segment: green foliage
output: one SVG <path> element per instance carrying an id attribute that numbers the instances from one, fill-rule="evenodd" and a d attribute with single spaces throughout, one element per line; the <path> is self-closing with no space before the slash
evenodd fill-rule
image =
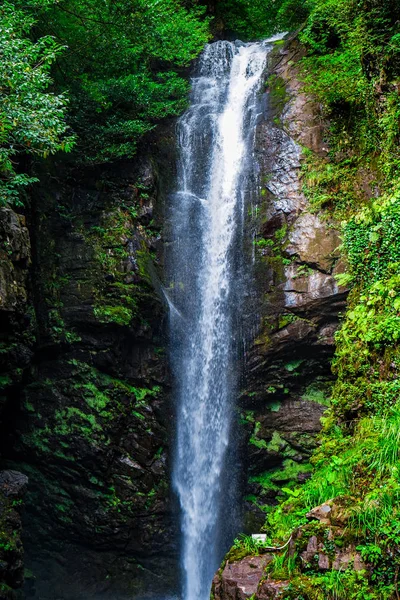
<path id="1" fill-rule="evenodd" d="M 345 224 L 343 245 L 346 253 L 353 278 L 357 283 L 364 284 L 384 279 L 390 274 L 394 275 L 399 272 L 400 258 L 400 248 L 398 242 L 400 235 L 400 189 L 396 189 L 393 193 L 380 198 L 362 211 L 358 213 Z"/>
<path id="2" fill-rule="evenodd" d="M 115 323 L 119 325 L 129 325 L 131 321 L 132 317 L 132 311 L 124 306 L 115 306 L 103 305 L 94 308 L 94 313 L 96 317 L 100 322 L 109 323 Z"/>
<path id="3" fill-rule="evenodd" d="M 290 458 L 286 458 L 283 463 L 281 468 L 275 468 L 252 477 L 250 477 L 249 481 L 259 483 L 261 486 L 263 493 L 278 492 L 281 490 L 290 495 L 294 494 L 294 489 L 298 484 L 298 475 L 303 474 L 310 473 L 311 469 L 311 465 L 308 463 L 298 463 Z M 282 487 L 283 484 L 291 487 Z M 271 446 L 267 449 L 271 450 Z M 255 503 L 257 504 L 257 499 Z"/>
<path id="4" fill-rule="evenodd" d="M 340 369 L 344 362 L 347 368 L 349 362 L 349 355 L 346 356 L 346 352 L 351 351 L 351 356 L 356 358 L 354 352 L 357 348 L 360 353 L 356 362 L 361 366 L 363 354 L 366 358 L 372 349 L 378 350 L 398 341 L 400 337 L 400 318 L 399 314 L 400 304 L 400 275 L 395 275 L 386 281 L 377 281 L 360 296 L 357 304 L 347 312 L 346 320 L 336 338 L 340 345 L 335 361 L 335 368 Z"/>
<path id="5" fill-rule="evenodd" d="M 231 549 L 226 558 L 231 561 L 238 560 L 248 555 L 256 555 L 260 554 L 265 553 L 267 549 L 270 549 L 270 540 L 266 538 L 267 539 L 259 539 L 255 538 L 254 539 L 252 535 L 240 534 L 234 541 Z"/>
<path id="6" fill-rule="evenodd" d="M 363 559 L 372 568 L 368 573 L 362 572 L 357 575 L 349 569 L 345 575 L 332 571 L 323 576 L 312 571 L 306 576 L 300 575 L 304 570 L 300 560 L 291 565 L 291 573 L 298 569 L 289 590 L 298 592 L 308 586 L 309 592 L 308 598 L 390 598 L 395 580 L 400 569 L 400 470 L 400 404 L 398 403 L 383 415 L 374 414 L 360 420 L 350 436 L 333 424 L 331 417 L 327 417 L 321 446 L 313 458 L 315 469 L 313 476 L 301 487 L 285 490 L 289 497 L 276 508 L 269 511 L 266 529 L 273 541 L 282 543 L 299 525 L 304 527 L 304 533 L 314 534 L 305 515 L 310 509 L 333 498 L 347 524 L 346 530 L 348 539 L 362 540 L 358 547 Z M 281 558 L 277 567 L 271 567 L 273 576 L 281 578 L 292 575 L 285 571 L 285 559 Z M 341 545 L 343 540 L 334 538 L 330 550 L 334 554 L 335 548 Z M 340 585 L 345 582 L 345 588 L 339 591 Z M 282 597 L 298 598 L 290 594 Z M 318 523 L 314 527 L 323 527 Z"/>
<path id="7" fill-rule="evenodd" d="M 286 579 L 290 577 L 294 574 L 297 555 L 288 555 L 287 549 L 283 552 L 279 552 L 273 555 L 273 560 L 267 566 L 266 573 L 270 574 L 274 579 Z"/>
<path id="8" fill-rule="evenodd" d="M 397 184 L 400 161 L 399 143 L 400 137 L 400 103 L 398 83 L 400 72 L 400 47 L 398 43 L 400 28 L 396 15 L 400 8 L 399 0 L 387 0 L 380 2 L 373 0 L 364 0 L 360 3 L 349 0 L 314 0 L 310 5 L 311 12 L 299 37 L 309 50 L 302 62 L 303 77 L 307 91 L 317 99 L 330 124 L 327 143 L 329 150 L 326 158 L 309 155 L 303 167 L 304 175 L 304 190 L 315 209 L 326 208 L 335 212 L 337 216 L 348 219 L 349 213 L 359 213 L 361 203 L 366 205 L 366 199 L 378 195 L 378 189 L 392 193 Z"/>
<path id="9" fill-rule="evenodd" d="M 38 180 L 19 168 L 18 163 L 22 155 L 30 155 L 36 157 L 45 157 L 60 150 L 67 151 L 71 149 L 74 139 L 69 133 L 65 120 L 67 102 L 65 95 L 52 93 L 49 89 L 52 82 L 49 72 L 51 65 L 62 53 L 63 47 L 53 36 L 46 35 L 33 42 L 28 38 L 34 23 L 34 19 L 15 7 L 14 3 L 6 1 L 0 6 L 0 188 L 0 206 L 8 203 L 21 204 L 19 193 L 21 189 Z"/>
<path id="10" fill-rule="evenodd" d="M 158 301 L 154 293 L 150 276 L 147 271 L 147 265 L 152 259 L 145 240 L 151 237 L 152 232 L 149 227 L 146 231 L 136 220 L 138 201 L 136 197 L 132 202 L 114 206 L 102 215 L 101 224 L 87 229 L 83 228 L 82 232 L 87 242 L 93 249 L 99 275 L 94 310 L 94 315 L 101 323 L 113 323 L 123 326 L 129 326 L 134 318 L 139 319 L 145 324 L 145 316 Z M 140 249 L 132 251 L 130 240 L 135 233 L 136 239 L 140 238 Z M 127 265 L 133 264 L 138 276 L 130 278 L 127 275 Z"/>
<path id="11" fill-rule="evenodd" d="M 162 119 L 180 114 L 185 107 L 188 90 L 187 80 L 180 76 L 180 70 L 190 64 L 209 38 L 208 21 L 204 16 L 204 9 L 194 4 L 187 8 L 178 0 L 106 0 L 102 3 L 95 0 L 64 0 L 60 2 L 50 2 L 45 6 L 35 8 L 40 33 L 51 32 L 60 43 L 68 47 L 68 51 L 59 57 L 54 75 L 59 90 L 67 90 L 71 100 L 69 122 L 78 136 L 78 148 L 81 159 L 92 162 L 103 162 L 121 157 L 133 157 L 139 139 Z"/>
<path id="12" fill-rule="evenodd" d="M 347 257 L 351 279 L 355 286 L 350 296 L 348 310 L 342 326 L 336 337 L 337 350 L 333 365 L 334 369 L 338 376 L 333 403 L 334 410 L 337 415 L 356 410 L 360 413 L 384 413 L 397 402 L 400 389 L 398 375 L 400 364 L 399 348 L 400 302 L 400 257 L 397 243 L 400 227 L 398 191 L 383 197 L 358 213 L 345 224 L 343 244 Z"/>
<path id="13" fill-rule="evenodd" d="M 150 400 L 159 394 L 160 389 L 157 385 L 151 388 L 134 386 L 126 382 L 109 376 L 86 364 L 72 358 L 68 363 L 72 368 L 71 377 L 59 384 L 64 392 L 68 393 L 69 403 L 61 406 L 47 418 L 35 423 L 34 427 L 22 435 L 24 443 L 38 454 L 51 454 L 64 461 L 73 461 L 74 447 L 84 443 L 89 447 L 108 446 L 114 425 L 123 417 L 130 423 L 132 415 L 141 421 L 145 421 L 142 412 L 148 405 Z M 58 397 L 59 392 L 54 382 L 49 380 L 47 394 Z M 31 406 L 25 406 L 26 410 L 31 411 Z"/>
<path id="14" fill-rule="evenodd" d="M 209 37 L 209 20 L 205 15 L 205 8 L 194 2 L 185 3 L 178 0 L 61 0 L 6 0 L 0 8 L 0 154 L 0 205 L 9 202 L 22 204 L 21 189 L 38 180 L 25 165 L 24 157 L 44 158 L 60 150 L 69 151 L 77 140 L 75 160 L 93 163 L 100 163 L 134 155 L 140 139 L 163 119 L 178 115 L 186 108 L 189 85 L 182 72 L 200 52 Z"/>
<path id="15" fill-rule="evenodd" d="M 326 406 L 330 405 L 329 391 L 326 385 L 318 385 L 318 381 L 309 386 L 303 394 L 302 399 L 320 404 Z"/>
<path id="16" fill-rule="evenodd" d="M 277 32 L 294 29 L 305 20 L 309 10 L 307 0 L 221 0 L 217 3 L 216 10 L 217 18 L 222 20 L 227 30 L 237 35 L 246 40 L 253 39 L 262 38 Z"/>
<path id="17" fill-rule="evenodd" d="M 282 596 L 283 599 L 300 600 L 389 600 L 393 598 L 395 587 L 392 585 L 380 585 L 372 590 L 367 571 L 354 571 L 352 568 L 345 571 L 338 571 L 332 570 L 323 575 L 319 574 L 311 574 L 306 577 L 300 575 L 293 578 L 287 589 Z"/>
<path id="18" fill-rule="evenodd" d="M 12 382 L 10 375 L 6 374 L 4 375 L 0 375 L 0 390 L 1 390 L 8 387 Z"/>

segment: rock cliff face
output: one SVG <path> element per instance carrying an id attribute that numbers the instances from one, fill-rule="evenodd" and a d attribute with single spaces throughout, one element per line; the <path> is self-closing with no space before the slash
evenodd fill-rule
<path id="1" fill-rule="evenodd" d="M 0 213 L 0 424 L 1 429 L 10 428 L 6 413 L 12 407 L 13 411 L 18 405 L 18 390 L 33 355 L 32 348 L 33 313 L 30 309 L 28 299 L 28 270 L 31 263 L 31 248 L 29 234 L 24 217 L 7 208 L 1 208 Z M 0 472 L 0 599 L 13 600 L 18 589 L 22 586 L 24 570 L 24 555 L 21 537 L 21 511 L 28 481 L 27 477 L 18 472 L 9 470 Z"/>
<path id="2" fill-rule="evenodd" d="M 16 384 L 21 381 L 24 369 L 29 365 L 32 357 L 32 337 L 33 315 L 28 300 L 28 270 L 31 263 L 31 248 L 29 232 L 26 226 L 25 217 L 17 214 L 9 208 L 0 208 L 0 215 L 0 345 L 0 374 L 0 421 L 1 421 L 6 402 L 7 396 L 12 397 L 12 393 Z M 7 389 L 7 394 L 3 391 Z"/>
<path id="3" fill-rule="evenodd" d="M 257 285 L 255 296 L 259 303 L 254 310 L 259 316 L 256 338 L 247 352 L 244 389 L 241 396 L 242 423 L 247 435 L 243 453 L 247 469 L 245 513 L 245 528 L 249 533 L 258 531 L 265 521 L 264 507 L 276 503 L 282 487 L 304 481 L 310 473 L 309 457 L 316 444 L 316 436 L 320 429 L 320 419 L 328 402 L 331 381 L 330 362 L 334 349 L 334 334 L 337 328 L 339 314 L 345 307 L 346 291 L 337 286 L 335 275 L 342 270 L 338 246 L 340 242 L 335 224 L 326 216 L 317 215 L 312 211 L 302 190 L 302 165 L 305 148 L 324 156 L 327 151 L 324 141 L 324 131 L 317 106 L 303 94 L 299 81 L 297 64 L 302 55 L 302 49 L 296 40 L 277 45 L 271 55 L 266 84 L 267 88 L 264 114 L 258 128 L 256 152 L 260 168 L 261 202 L 253 211 L 256 215 L 256 226 L 254 264 Z M 213 589 L 215 599 L 223 600 L 248 598 L 257 591 L 256 573 L 246 557 L 244 561 L 228 562 L 215 579 Z M 265 590 L 255 598 L 274 598 L 277 590 Z M 246 590 L 242 584 L 249 576 L 253 584 Z"/>
<path id="4" fill-rule="evenodd" d="M 238 561 L 231 562 L 227 559 L 226 563 L 215 577 L 213 583 L 213 597 L 217 600 L 221 599 L 230 600 L 244 600 L 251 597 L 257 592 L 260 580 L 263 576 L 266 567 L 273 557 L 270 554 L 255 556 L 248 556 Z"/>
<path id="5" fill-rule="evenodd" d="M 157 266 L 161 259 L 162 191 L 170 187 L 163 177 L 171 177 L 171 167 L 165 168 L 164 151 L 173 157 L 174 140 L 167 130 L 136 164 L 121 164 L 105 170 L 78 170 L 67 165 L 54 165 L 53 174 L 44 174 L 32 200 L 27 229 L 23 218 L 4 208 L 0 234 L 6 243 L 0 278 L 1 314 L 4 318 L 4 369 L 0 444 L 4 462 L 29 475 L 30 483 L 27 498 L 25 535 L 28 564 L 38 581 L 28 587 L 40 598 L 78 598 L 112 590 L 113 597 L 158 586 L 153 576 L 154 567 L 173 581 L 175 572 L 168 568 L 168 560 L 174 553 L 174 523 L 171 515 L 167 458 L 170 416 L 168 372 L 165 357 L 163 333 L 164 308 L 158 294 Z"/>

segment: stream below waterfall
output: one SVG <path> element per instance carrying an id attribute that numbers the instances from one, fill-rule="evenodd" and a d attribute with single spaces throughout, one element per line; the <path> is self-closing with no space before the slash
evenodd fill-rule
<path id="1" fill-rule="evenodd" d="M 256 192 L 257 180 L 253 154 L 256 124 L 260 111 L 260 95 L 268 52 L 272 47 L 270 41 L 255 43 L 219 41 L 207 45 L 198 62 L 192 81 L 190 107 L 178 121 L 177 134 L 179 153 L 177 190 L 171 195 L 169 204 L 170 236 L 167 252 L 167 272 L 170 284 L 167 291 L 170 305 L 170 354 L 175 384 L 176 414 L 176 438 L 172 477 L 180 508 L 181 536 L 182 600 L 209 600 L 212 578 L 226 550 L 226 541 L 232 542 L 232 532 L 238 527 L 234 480 L 235 444 L 232 434 L 233 412 L 236 392 L 239 348 L 242 340 L 241 313 L 245 283 L 244 272 L 250 268 L 244 264 L 243 236 L 249 199 Z"/>

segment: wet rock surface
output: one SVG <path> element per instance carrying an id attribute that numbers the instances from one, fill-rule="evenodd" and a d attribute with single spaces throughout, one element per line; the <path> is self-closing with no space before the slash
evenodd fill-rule
<path id="1" fill-rule="evenodd" d="M 246 525 L 249 532 L 255 532 L 265 519 L 258 505 L 275 503 L 281 487 L 287 483 L 304 481 L 309 475 L 308 458 L 316 444 L 315 437 L 320 429 L 320 419 L 328 402 L 331 381 L 330 360 L 334 351 L 334 334 L 339 324 L 339 314 L 345 308 L 346 290 L 338 286 L 335 275 L 343 270 L 338 247 L 340 243 L 337 226 L 327 215 L 314 214 L 302 190 L 301 167 L 304 157 L 302 147 L 307 147 L 323 156 L 327 151 L 324 141 L 324 130 L 318 107 L 302 91 L 296 64 L 304 53 L 297 40 L 275 48 L 271 56 L 267 78 L 266 109 L 257 131 L 256 153 L 260 168 L 261 203 L 256 209 L 254 264 L 256 279 L 255 301 L 251 313 L 259 318 L 255 325 L 256 335 L 246 354 L 245 383 L 241 398 L 242 420 L 248 443 L 244 451 L 249 475 Z"/>
<path id="2" fill-rule="evenodd" d="M 280 598 L 283 591 L 287 588 L 288 582 L 263 581 L 260 585 L 256 598 L 259 600 L 276 600 Z"/>
<path id="3" fill-rule="evenodd" d="M 9 422 L 7 413 L 11 405 L 15 410 L 19 404 L 18 390 L 33 357 L 32 347 L 34 340 L 32 333 L 34 320 L 29 301 L 29 268 L 31 264 L 31 243 L 25 217 L 9 208 L 0 208 L 0 429 L 12 426 Z M 24 563 L 24 551 L 22 541 L 21 511 L 28 480 L 26 476 L 14 470 L 0 471 L 0 599 L 12 600 L 23 583 Z"/>
<path id="4" fill-rule="evenodd" d="M 0 208 L 0 373 L 0 424 L 7 397 L 1 391 L 16 386 L 22 379 L 24 370 L 29 366 L 32 356 L 34 316 L 32 312 L 28 298 L 29 276 L 29 268 L 31 264 L 31 242 L 25 216 L 9 208 Z"/>

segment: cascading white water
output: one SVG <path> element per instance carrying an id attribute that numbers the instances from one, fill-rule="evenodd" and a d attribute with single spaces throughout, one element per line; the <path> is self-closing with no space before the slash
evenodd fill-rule
<path id="1" fill-rule="evenodd" d="M 265 43 L 244 44 L 220 41 L 207 45 L 199 60 L 196 75 L 192 81 L 191 106 L 178 122 L 179 163 L 178 168 L 178 190 L 171 198 L 170 206 L 171 238 L 167 253 L 167 261 L 171 283 L 168 293 L 171 299 L 170 328 L 171 357 L 176 383 L 177 420 L 176 447 L 173 469 L 173 482 L 181 505 L 183 600 L 208 600 L 212 577 L 221 559 L 221 532 L 223 521 L 231 518 L 226 512 L 230 498 L 225 498 L 222 512 L 224 472 L 231 429 L 232 398 L 235 392 L 235 366 L 236 346 L 235 327 L 243 286 L 240 262 L 244 207 L 252 162 L 252 153 L 258 109 L 258 97 L 269 46 Z"/>

